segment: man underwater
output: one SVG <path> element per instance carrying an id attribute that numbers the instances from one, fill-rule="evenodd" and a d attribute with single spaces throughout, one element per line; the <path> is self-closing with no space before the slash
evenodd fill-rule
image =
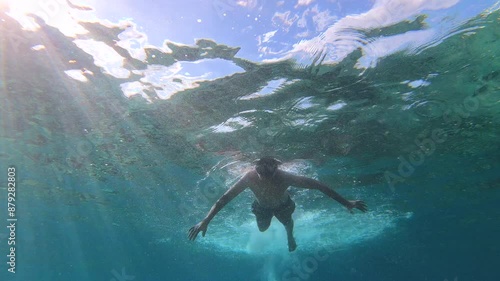
<path id="1" fill-rule="evenodd" d="M 259 230 L 263 233 L 270 225 L 272 217 L 275 216 L 285 227 L 287 234 L 289 251 L 291 252 L 295 250 L 297 246 L 293 234 L 293 229 L 294 223 L 292 218 L 292 214 L 295 209 L 295 204 L 286 190 L 291 186 L 302 188 L 318 190 L 343 205 L 352 213 L 354 208 L 361 210 L 363 212 L 367 212 L 367 206 L 364 201 L 359 200 L 351 201 L 347 200 L 326 185 L 316 180 L 301 176 L 294 175 L 279 169 L 278 166 L 283 162 L 271 157 L 263 157 L 255 162 L 255 169 L 248 172 L 219 198 L 202 221 L 190 228 L 188 236 L 190 240 L 195 240 L 200 230 L 204 237 L 209 223 L 220 210 L 228 203 L 248 187 L 253 192 L 256 198 L 252 205 L 252 212 L 255 214 Z"/>

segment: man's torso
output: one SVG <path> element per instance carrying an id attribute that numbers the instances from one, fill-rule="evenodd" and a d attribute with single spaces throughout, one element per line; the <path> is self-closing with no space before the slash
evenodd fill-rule
<path id="1" fill-rule="evenodd" d="M 256 172 L 250 172 L 249 179 L 249 188 L 254 194 L 258 202 L 262 207 L 271 209 L 276 208 L 286 203 L 289 197 L 287 190 L 289 186 L 285 181 L 283 177 L 283 173 L 279 170 L 278 170 L 275 176 L 271 179 L 261 179 Z"/>

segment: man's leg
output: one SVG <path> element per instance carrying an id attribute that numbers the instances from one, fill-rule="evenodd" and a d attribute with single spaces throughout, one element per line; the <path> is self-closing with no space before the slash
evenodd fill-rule
<path id="1" fill-rule="evenodd" d="M 254 201 L 252 205 L 252 212 L 255 214 L 259 230 L 262 232 L 266 231 L 269 227 L 273 216 L 272 211 L 267 210 L 261 207 L 260 206 L 257 201 Z"/>
<path id="2" fill-rule="evenodd" d="M 280 210 L 275 212 L 275 215 L 279 221 L 283 224 L 287 232 L 288 246 L 290 252 L 294 251 L 297 247 L 296 242 L 293 236 L 293 232 L 294 222 L 292 218 L 292 215 L 295 209 L 295 203 L 290 199 Z"/>
<path id="3" fill-rule="evenodd" d="M 296 242 L 293 236 L 293 230 L 294 224 L 293 220 L 290 215 L 290 219 L 288 221 L 284 222 L 282 222 L 285 227 L 287 234 L 288 243 L 288 247 L 290 252 L 294 251 L 296 248 L 297 247 Z"/>

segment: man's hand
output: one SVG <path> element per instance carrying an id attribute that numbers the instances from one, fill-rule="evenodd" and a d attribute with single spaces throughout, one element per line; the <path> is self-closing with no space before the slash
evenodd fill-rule
<path id="1" fill-rule="evenodd" d="M 193 241 L 195 240 L 199 232 L 202 231 L 202 236 L 204 237 L 207 230 L 208 224 L 205 220 L 203 220 L 191 228 L 189 230 L 188 238 Z"/>
<path id="2" fill-rule="evenodd" d="M 358 209 L 363 212 L 365 212 L 368 210 L 365 202 L 361 200 L 356 200 L 352 201 L 347 201 L 349 202 L 349 206 L 347 206 L 348 210 L 352 213 L 354 213 L 352 209 L 354 208 Z"/>

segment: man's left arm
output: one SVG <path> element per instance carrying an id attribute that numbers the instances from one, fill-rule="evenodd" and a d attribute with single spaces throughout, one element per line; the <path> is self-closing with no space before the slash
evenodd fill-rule
<path id="1" fill-rule="evenodd" d="M 347 208 L 352 212 L 352 208 L 356 208 L 364 212 L 368 211 L 365 203 L 361 200 L 357 200 L 351 201 L 346 199 L 325 184 L 319 181 L 307 177 L 294 175 L 289 173 L 283 173 L 288 185 L 302 188 L 311 189 L 315 189 L 320 191 L 331 198 L 335 200 Z"/>

